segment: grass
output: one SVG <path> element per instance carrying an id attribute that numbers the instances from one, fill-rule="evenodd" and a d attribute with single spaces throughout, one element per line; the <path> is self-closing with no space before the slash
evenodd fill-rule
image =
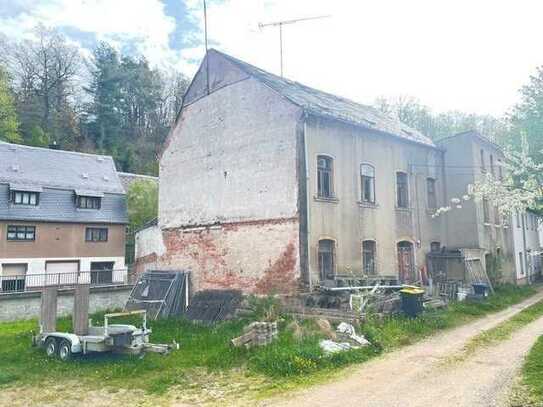
<path id="1" fill-rule="evenodd" d="M 154 321 L 150 324 L 153 330 L 151 341 L 159 343 L 168 343 L 174 340 L 181 344 L 180 349 L 167 356 L 151 354 L 142 359 L 135 357 L 99 354 L 83 358 L 76 358 L 68 364 L 46 357 L 43 351 L 30 346 L 30 331 L 38 329 L 36 321 L 20 321 L 0 324 L 0 387 L 19 385 L 36 385 L 45 380 L 58 381 L 68 378 L 83 381 L 87 388 L 108 386 L 126 388 L 139 388 L 150 394 L 162 395 L 175 386 L 185 388 L 209 385 L 198 377 L 208 374 L 231 376 L 234 371 L 239 373 L 240 380 L 252 380 L 256 378 L 258 382 L 258 392 L 271 392 L 322 380 L 346 366 L 363 362 L 387 351 L 409 344 L 438 331 L 454 327 L 489 313 L 498 311 L 521 301 L 535 292 L 534 288 L 524 287 L 502 286 L 496 290 L 496 294 L 483 303 L 454 303 L 445 310 L 431 311 L 416 319 L 410 319 L 398 316 L 381 319 L 372 316 L 362 326 L 357 327 L 373 344 L 368 347 L 328 356 L 324 355 L 317 342 L 325 336 L 312 321 L 303 321 L 302 326 L 304 334 L 301 340 L 285 329 L 288 320 L 280 323 L 280 334 L 278 340 L 266 347 L 247 350 L 230 347 L 229 341 L 240 334 L 247 321 L 241 320 L 225 322 L 212 327 L 196 325 L 186 321 L 172 320 Z M 70 318 L 59 319 L 58 330 L 69 330 L 71 326 Z M 99 321 L 102 314 L 96 314 L 93 319 Z"/>
<path id="2" fill-rule="evenodd" d="M 541 405 L 543 405 L 543 336 L 541 336 L 532 348 L 526 358 L 522 371 L 523 379 L 522 381 L 524 385 L 528 387 L 529 391 L 534 399 Z"/>

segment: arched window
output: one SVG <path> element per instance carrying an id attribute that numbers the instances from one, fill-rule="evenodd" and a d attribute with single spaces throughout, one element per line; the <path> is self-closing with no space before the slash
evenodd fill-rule
<path id="1" fill-rule="evenodd" d="M 317 175 L 318 189 L 317 193 L 318 197 L 325 198 L 333 198 L 334 195 L 333 190 L 333 159 L 327 156 L 319 155 L 317 158 Z"/>
<path id="2" fill-rule="evenodd" d="M 328 239 L 324 239 L 319 241 L 318 252 L 318 258 L 319 272 L 321 280 L 333 279 L 335 274 L 335 241 Z"/>
<path id="3" fill-rule="evenodd" d="M 437 209 L 437 203 L 436 184 L 436 180 L 433 178 L 427 178 L 427 193 L 428 209 Z"/>
<path id="4" fill-rule="evenodd" d="M 376 242 L 373 240 L 366 240 L 362 242 L 362 251 L 363 269 L 363 273 L 367 275 L 376 275 Z"/>
<path id="5" fill-rule="evenodd" d="M 361 201 L 368 203 L 375 203 L 375 171 L 374 167 L 368 164 L 361 164 L 360 168 L 361 184 Z"/>
<path id="6" fill-rule="evenodd" d="M 396 173 L 397 207 L 400 208 L 408 208 L 409 206 L 408 178 L 407 174 L 403 172 L 398 172 Z"/>

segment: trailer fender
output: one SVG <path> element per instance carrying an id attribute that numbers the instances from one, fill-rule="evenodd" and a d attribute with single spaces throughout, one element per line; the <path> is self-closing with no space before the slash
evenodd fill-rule
<path id="1" fill-rule="evenodd" d="M 74 353 L 80 353 L 82 350 L 82 345 L 80 340 L 78 336 L 74 334 L 68 333 L 58 332 L 54 332 L 52 333 L 48 333 L 48 334 L 44 336 L 43 341 L 44 343 L 46 341 L 48 337 L 53 337 L 59 339 L 65 339 L 71 342 L 71 352 Z"/>

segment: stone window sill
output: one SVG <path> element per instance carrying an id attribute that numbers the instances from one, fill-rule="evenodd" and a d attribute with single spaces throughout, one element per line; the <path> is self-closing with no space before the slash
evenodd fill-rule
<path id="1" fill-rule="evenodd" d="M 339 199 L 335 197 L 330 197 L 328 198 L 324 197 L 314 196 L 314 201 L 321 202 L 334 203 L 338 203 L 339 201 Z"/>
<path id="2" fill-rule="evenodd" d="M 357 203 L 361 208 L 378 209 L 380 206 L 376 203 L 367 202 L 363 201 L 357 201 Z"/>
<path id="3" fill-rule="evenodd" d="M 411 212 L 412 210 L 412 208 L 396 207 L 395 206 L 395 210 L 399 212 Z"/>

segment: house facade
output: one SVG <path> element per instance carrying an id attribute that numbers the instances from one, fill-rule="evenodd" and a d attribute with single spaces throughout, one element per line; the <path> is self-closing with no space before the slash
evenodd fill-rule
<path id="1" fill-rule="evenodd" d="M 389 277 L 404 282 L 418 281 L 426 275 L 426 253 L 451 246 L 466 247 L 458 236 L 454 223 L 445 216 L 433 216 L 437 208 L 448 205 L 453 193 L 463 195 L 470 181 L 466 179 L 462 192 L 448 189 L 452 178 L 447 173 L 448 153 L 467 156 L 472 150 L 454 151 L 455 143 L 437 145 L 417 131 L 371 108 L 276 76 L 217 51 L 210 49 L 185 96 L 183 107 L 167 141 L 160 163 L 159 223 L 140 232 L 136 238 L 136 268 L 138 272 L 151 268 L 191 269 L 194 290 L 210 288 L 235 288 L 254 293 L 290 292 L 332 282 L 339 277 L 351 278 L 359 276 Z M 467 247 L 481 249 L 483 257 L 491 248 L 485 234 L 479 234 Z M 461 213 L 470 225 L 480 213 L 475 206 Z M 473 155 L 471 166 L 477 165 Z"/>
<path id="2" fill-rule="evenodd" d="M 513 216 L 512 228 L 513 232 L 513 239 L 516 276 L 516 281 L 520 284 L 528 284 L 539 278 L 542 270 L 541 251 L 541 244 L 539 231 L 541 220 L 539 216 L 534 212 L 529 210 L 522 213 L 518 212 Z"/>
<path id="3" fill-rule="evenodd" d="M 104 283 L 126 282 L 125 257 L 125 232 L 127 217 L 125 193 L 116 172 L 114 163 L 111 157 L 0 143 L 0 277 L 2 281 L 0 292 L 17 291 L 54 282 L 48 276 L 74 276 L 81 272 L 99 272 Z"/>

